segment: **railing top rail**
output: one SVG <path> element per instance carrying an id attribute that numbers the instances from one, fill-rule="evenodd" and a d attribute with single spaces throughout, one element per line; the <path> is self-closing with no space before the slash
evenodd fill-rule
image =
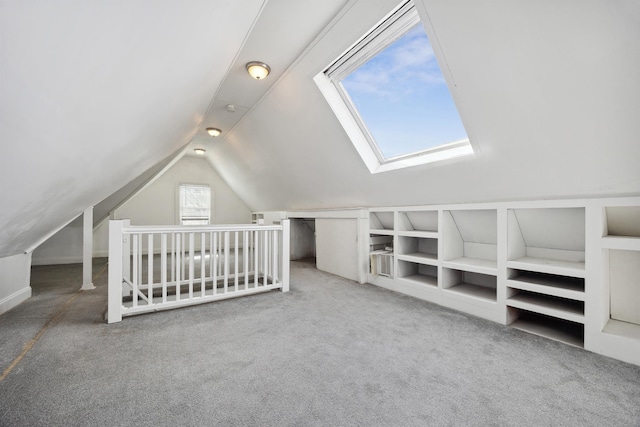
<path id="1" fill-rule="evenodd" d="M 149 233 L 161 233 L 184 232 L 188 233 L 193 232 L 207 232 L 230 231 L 244 231 L 267 230 L 282 230 L 282 225 L 276 224 L 271 225 L 251 224 L 222 224 L 220 225 L 201 225 L 179 226 L 175 225 L 157 226 L 128 226 L 123 228 L 123 233 L 126 234 Z"/>

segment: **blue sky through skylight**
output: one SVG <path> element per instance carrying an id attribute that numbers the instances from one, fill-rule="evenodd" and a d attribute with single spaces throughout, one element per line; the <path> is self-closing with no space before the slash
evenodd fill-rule
<path id="1" fill-rule="evenodd" d="M 342 84 L 386 159 L 423 150 L 447 143 L 466 139 L 467 136 L 422 24 L 419 24 L 342 80 Z"/>

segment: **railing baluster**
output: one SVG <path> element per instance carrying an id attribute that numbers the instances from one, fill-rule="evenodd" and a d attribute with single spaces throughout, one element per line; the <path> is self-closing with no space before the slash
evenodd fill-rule
<path id="1" fill-rule="evenodd" d="M 226 294 L 228 291 L 228 286 L 229 266 L 229 247 L 230 243 L 229 232 L 225 230 L 224 235 L 224 293 Z"/>
<path id="2" fill-rule="evenodd" d="M 186 279 L 187 273 L 186 275 L 185 268 L 185 263 L 186 245 L 187 241 L 185 237 L 185 233 L 181 233 L 181 245 L 182 249 L 181 256 L 181 264 L 180 262 L 181 268 L 181 277 L 183 280 Z"/>
<path id="3" fill-rule="evenodd" d="M 133 260 L 133 272 L 132 277 L 133 281 L 132 300 L 132 306 L 137 308 L 138 302 L 138 271 L 139 267 L 138 260 L 138 234 L 132 234 L 131 237 L 133 241 L 133 252 L 132 256 Z"/>
<path id="4" fill-rule="evenodd" d="M 147 258 L 148 280 L 148 291 L 147 295 L 149 300 L 148 303 L 149 305 L 153 304 L 153 260 L 154 262 L 153 234 L 151 233 L 147 235 L 148 242 L 147 249 L 148 255 L 147 253 L 148 260 Z"/>
<path id="5" fill-rule="evenodd" d="M 268 266 L 269 268 L 268 261 L 268 232 L 267 230 L 263 230 L 263 235 L 264 233 L 263 240 L 263 270 L 264 268 L 263 275 L 263 285 L 267 286 L 268 282 Z"/>
<path id="6" fill-rule="evenodd" d="M 239 264 L 238 253 L 239 253 L 238 248 L 238 234 L 237 230 L 234 234 L 234 288 L 235 292 L 239 292 L 239 273 L 238 268 Z"/>
<path id="7" fill-rule="evenodd" d="M 189 273 L 188 271 L 189 277 L 189 299 L 193 299 L 193 295 L 194 273 L 195 275 L 194 268 L 194 246 L 195 242 L 194 241 L 194 234 L 192 231 L 189 235 Z"/>
<path id="8" fill-rule="evenodd" d="M 276 284 L 278 273 L 277 269 L 278 259 L 278 241 L 277 230 L 273 230 L 272 233 L 272 284 Z"/>
<path id="9" fill-rule="evenodd" d="M 213 283 L 213 295 L 217 294 L 218 268 L 217 269 L 218 261 L 218 257 L 217 255 L 219 250 L 217 246 L 218 240 L 218 233 L 213 233 L 212 244 L 212 257 L 211 261 L 213 265 L 212 279 Z"/>
<path id="10" fill-rule="evenodd" d="M 214 267 L 215 253 L 213 249 L 214 241 L 214 233 L 210 231 L 209 236 L 209 255 L 210 253 L 209 260 L 209 275 L 212 279 L 213 280 L 214 290 L 215 288 L 215 277 L 213 271 Z"/>
<path id="11" fill-rule="evenodd" d="M 167 247 L 167 236 L 164 232 L 161 235 L 161 272 L 162 294 L 162 303 L 167 303 L 167 253 L 166 255 Z"/>
<path id="12" fill-rule="evenodd" d="M 180 257 L 181 251 L 181 247 L 182 233 L 176 233 L 175 237 L 176 243 L 176 279 L 175 283 L 176 289 L 175 293 L 176 297 L 176 301 L 180 301 L 180 297 L 181 267 L 182 261 Z"/>
<path id="13" fill-rule="evenodd" d="M 175 273 L 176 249 L 176 233 L 172 231 L 171 236 L 171 281 L 173 282 L 176 280 Z"/>
<path id="14" fill-rule="evenodd" d="M 248 252 L 249 249 L 248 240 L 249 233 L 245 230 L 243 233 L 243 248 L 242 252 L 243 260 L 244 285 L 245 290 L 249 289 L 248 270 L 249 261 Z"/>
<path id="15" fill-rule="evenodd" d="M 206 252 L 206 236 L 204 232 L 201 232 L 200 257 L 200 265 L 201 287 L 201 297 L 205 297 L 205 274 Z"/>
<path id="16" fill-rule="evenodd" d="M 259 283 L 259 258 L 258 260 L 259 252 L 258 248 L 259 240 L 259 231 L 256 230 L 253 232 L 255 237 L 254 242 L 253 252 L 254 254 L 254 287 L 257 288 Z"/>

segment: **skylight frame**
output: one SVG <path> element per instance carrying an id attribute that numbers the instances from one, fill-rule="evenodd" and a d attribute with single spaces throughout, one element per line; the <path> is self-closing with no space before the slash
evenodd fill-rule
<path id="1" fill-rule="evenodd" d="M 332 109 L 361 157 L 371 173 L 376 173 L 449 160 L 464 157 L 472 157 L 475 153 L 469 138 L 451 142 L 409 153 L 386 158 L 370 132 L 352 100 L 340 81 L 404 35 L 417 24 L 423 25 L 435 54 L 459 115 L 461 116 L 452 88 L 452 79 L 444 61 L 436 38 L 427 29 L 423 22 L 429 22 L 425 12 L 420 13 L 411 0 L 406 0 L 400 4 L 328 66 L 314 77 L 315 82 Z"/>

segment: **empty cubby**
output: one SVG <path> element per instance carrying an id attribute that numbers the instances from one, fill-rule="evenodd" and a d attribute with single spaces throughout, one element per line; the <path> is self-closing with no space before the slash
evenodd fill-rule
<path id="1" fill-rule="evenodd" d="M 605 207 L 606 225 L 605 236 L 640 237 L 640 206 L 624 206 L 620 207 Z"/>
<path id="2" fill-rule="evenodd" d="M 398 262 L 397 277 L 421 284 L 437 287 L 437 267 L 435 266 L 399 260 Z"/>
<path id="3" fill-rule="evenodd" d="M 450 264 L 455 263 L 462 269 L 469 268 L 476 270 L 483 270 L 478 272 L 495 274 L 496 270 L 497 248 L 497 210 L 456 210 L 456 211 L 443 211 L 443 260 Z"/>
<path id="4" fill-rule="evenodd" d="M 438 211 L 401 211 L 398 218 L 399 224 L 399 231 L 438 232 Z"/>
<path id="5" fill-rule="evenodd" d="M 370 229 L 375 230 L 387 230 L 392 231 L 394 228 L 394 213 L 391 211 L 379 211 L 377 212 L 370 212 Z"/>
<path id="6" fill-rule="evenodd" d="M 584 278 L 585 243 L 585 208 L 528 208 L 526 209 L 512 209 L 508 211 L 508 266 L 512 267 L 556 274 L 563 274 Z"/>
<path id="7" fill-rule="evenodd" d="M 609 272 L 610 308 L 610 318 L 613 319 L 637 325 L 640 325 L 640 251 L 616 250 L 608 250 L 609 260 Z"/>
<path id="8" fill-rule="evenodd" d="M 494 302 L 496 301 L 497 293 L 497 280 L 496 276 L 445 268 L 443 270 L 442 285 L 443 289 L 449 290 L 470 296 Z"/>
<path id="9" fill-rule="evenodd" d="M 398 255 L 405 255 L 425 260 L 437 261 L 438 253 L 438 239 L 433 238 L 409 237 L 401 236 L 398 239 Z"/>
<path id="10" fill-rule="evenodd" d="M 584 347 L 584 326 L 583 324 L 537 313 L 527 310 L 518 308 L 508 307 L 508 314 L 511 321 L 510 326 L 537 335 L 579 347 Z"/>

